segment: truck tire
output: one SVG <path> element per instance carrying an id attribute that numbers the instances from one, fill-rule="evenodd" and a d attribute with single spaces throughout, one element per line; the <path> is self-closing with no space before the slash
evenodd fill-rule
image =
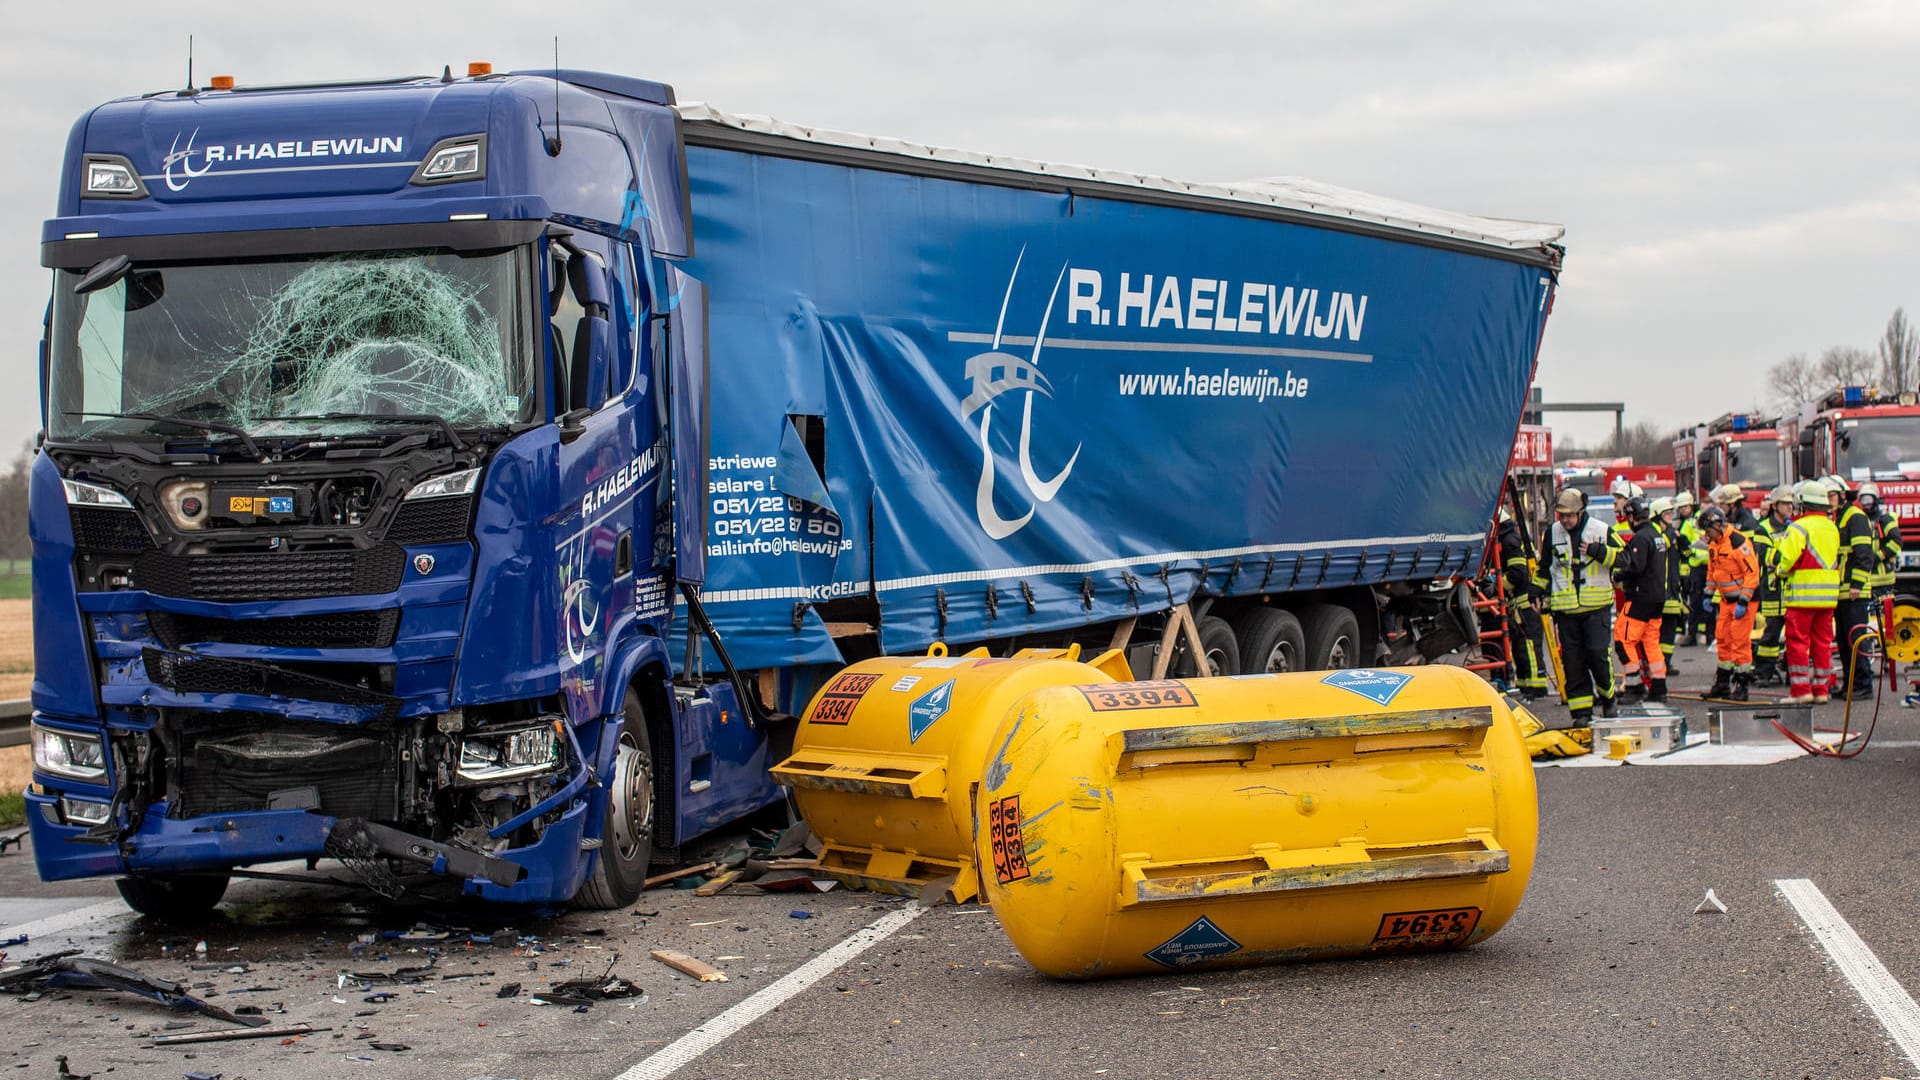
<path id="1" fill-rule="evenodd" d="M 1358 666 L 1361 662 L 1359 621 L 1348 608 L 1330 604 L 1314 604 L 1304 610 L 1301 618 L 1306 646 L 1307 670 L 1334 670 Z"/>
<path id="2" fill-rule="evenodd" d="M 1262 605 L 1246 611 L 1234 624 L 1241 655 L 1241 674 L 1285 673 L 1305 670 L 1306 646 L 1304 632 L 1298 619 L 1290 611 Z"/>
<path id="3" fill-rule="evenodd" d="M 185 875 L 145 874 L 117 879 L 115 884 L 125 903 L 135 912 L 162 922 L 189 923 L 202 919 L 220 902 L 229 884 L 229 876 L 225 874 Z"/>
<path id="4" fill-rule="evenodd" d="M 1198 617 L 1196 624 L 1202 647 L 1208 659 L 1211 674 L 1216 676 L 1238 674 L 1241 666 L 1241 656 L 1237 639 L 1232 628 L 1224 619 L 1211 615 Z M 1182 635 L 1171 671 L 1174 677 L 1185 678 L 1198 676 L 1198 668 L 1187 648 L 1185 639 Z"/>
<path id="5" fill-rule="evenodd" d="M 638 695 L 629 688 L 624 701 L 622 727 L 607 799 L 606 818 L 593 870 L 574 898 L 574 906 L 592 909 L 615 909 L 634 904 L 643 890 L 653 852 L 655 794 L 651 742 L 644 710 Z"/>

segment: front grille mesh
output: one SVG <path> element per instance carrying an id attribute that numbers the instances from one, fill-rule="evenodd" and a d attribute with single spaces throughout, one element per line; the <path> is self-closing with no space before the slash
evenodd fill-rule
<path id="1" fill-rule="evenodd" d="M 152 547 L 152 540 L 146 527 L 133 510 L 71 505 L 69 511 L 76 549 L 117 553 L 141 552 Z"/>
<path id="2" fill-rule="evenodd" d="M 419 545 L 457 542 L 468 539 L 474 498 L 466 496 L 413 500 L 402 504 L 389 527 L 385 538 L 388 543 L 403 545 Z"/>
<path id="3" fill-rule="evenodd" d="M 347 728 L 336 725 L 297 722 L 260 714 L 224 713 L 213 723 L 198 723 L 182 734 L 176 779 L 179 794 L 174 812 L 177 817 L 266 810 L 277 800 L 281 807 L 294 808 L 317 801 L 319 810 L 328 815 L 390 821 L 398 817 L 400 749 L 394 733 L 381 726 Z"/>
<path id="4" fill-rule="evenodd" d="M 189 643 L 224 643 L 279 648 L 316 649 L 389 648 L 395 640 L 400 614 L 399 609 L 374 610 L 256 619 L 221 619 L 159 611 L 149 612 L 149 622 L 156 638 L 170 649 Z"/>
<path id="5" fill-rule="evenodd" d="M 279 665 L 257 661 L 213 657 L 149 647 L 142 650 L 143 667 L 150 682 L 176 693 L 188 694 L 273 696 L 343 705 L 368 711 L 367 720 L 396 718 L 401 699 L 382 692 Z"/>
<path id="6" fill-rule="evenodd" d="M 173 555 L 157 551 L 144 552 L 134 563 L 134 586 L 159 595 L 220 602 L 296 599 L 387 593 L 399 588 L 404 572 L 406 554 L 399 546 L 384 544 L 372 548 L 299 552 L 223 553 Z"/>

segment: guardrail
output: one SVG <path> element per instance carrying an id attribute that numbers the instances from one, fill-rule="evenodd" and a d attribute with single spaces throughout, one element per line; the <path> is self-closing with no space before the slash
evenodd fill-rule
<path id="1" fill-rule="evenodd" d="M 24 745 L 28 742 L 29 723 L 31 716 L 31 702 L 27 699 L 0 701 L 0 748 Z"/>

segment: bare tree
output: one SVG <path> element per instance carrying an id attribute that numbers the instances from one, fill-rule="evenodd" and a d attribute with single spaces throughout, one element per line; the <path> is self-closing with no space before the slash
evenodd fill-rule
<path id="1" fill-rule="evenodd" d="M 15 561 L 31 554 L 28 527 L 28 502 L 29 480 L 33 450 L 29 447 L 21 450 L 0 475 L 0 557 L 6 558 L 8 574 L 15 573 Z"/>
<path id="2" fill-rule="evenodd" d="M 1878 345 L 1881 390 L 1898 394 L 1915 388 L 1917 372 L 1916 356 L 1920 353 L 1920 339 L 1916 339 L 1914 329 L 1907 319 L 1903 307 L 1895 310 L 1888 322 Z"/>
<path id="3" fill-rule="evenodd" d="M 1649 422 L 1642 421 L 1624 428 L 1618 438 L 1610 438 L 1598 457 L 1626 457 L 1638 464 L 1664 465 L 1672 460 L 1672 444 L 1678 434 L 1662 432 Z"/>
<path id="4" fill-rule="evenodd" d="M 1766 375 L 1770 404 L 1783 413 L 1793 413 L 1803 404 L 1819 396 L 1823 382 L 1822 377 L 1804 353 L 1796 353 L 1788 356 L 1771 367 Z"/>
<path id="5" fill-rule="evenodd" d="M 1827 349 L 1822 353 L 1815 370 L 1823 384 L 1821 390 L 1837 386 L 1863 386 L 1872 381 L 1877 364 L 1875 356 L 1869 350 L 1855 346 L 1835 346 Z"/>

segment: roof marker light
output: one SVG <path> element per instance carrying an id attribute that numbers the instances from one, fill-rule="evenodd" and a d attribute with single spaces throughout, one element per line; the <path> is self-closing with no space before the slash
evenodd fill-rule
<path id="1" fill-rule="evenodd" d="M 480 61 L 473 61 L 468 63 L 467 74 L 469 78 L 477 78 L 493 74 L 491 62 Z"/>
<path id="2" fill-rule="evenodd" d="M 235 86 L 235 77 L 231 75 L 215 75 L 210 78 L 209 88 L 213 90 L 232 90 Z"/>

